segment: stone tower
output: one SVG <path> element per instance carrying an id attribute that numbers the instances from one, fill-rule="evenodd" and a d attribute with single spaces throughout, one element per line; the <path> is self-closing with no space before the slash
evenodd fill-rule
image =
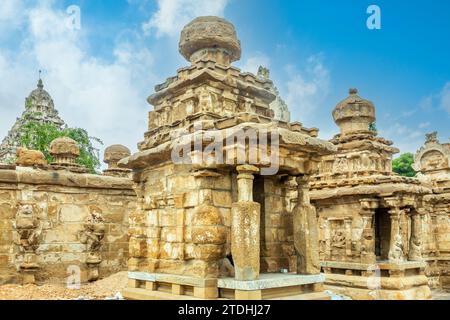
<path id="1" fill-rule="evenodd" d="M 376 119 L 376 108 L 372 102 L 359 96 L 357 89 L 350 89 L 349 96 L 338 104 L 333 111 L 333 119 L 341 131 L 330 142 L 337 146 L 338 153 L 323 157 L 317 174 L 311 178 L 310 197 L 318 212 L 319 237 L 319 254 L 322 268 L 326 276 L 326 284 L 331 291 L 359 299 L 429 299 L 430 289 L 424 272 L 426 265 L 424 261 L 430 250 L 428 215 L 424 201 L 431 190 L 417 179 L 398 176 L 392 170 L 392 157 L 400 151 L 393 146 L 393 142 L 378 136 L 377 132 L 369 128 Z"/>
<path id="2" fill-rule="evenodd" d="M 149 126 L 137 153 L 120 161 L 118 165 L 132 170 L 136 187 L 138 209 L 130 215 L 130 235 L 129 286 L 123 296 L 132 299 L 160 298 L 174 299 L 190 297 L 202 299 L 266 299 L 274 296 L 283 297 L 324 298 L 321 288 L 323 278 L 320 274 L 315 212 L 308 199 L 308 178 L 318 163 L 319 157 L 337 151 L 332 144 L 317 138 L 318 129 L 305 128 L 298 123 L 278 121 L 270 105 L 276 99 L 272 82 L 264 77 L 242 72 L 231 64 L 241 58 L 241 47 L 234 25 L 218 17 L 200 17 L 188 24 L 181 33 L 180 52 L 190 64 L 158 87 L 148 101 L 155 109 L 149 113 Z"/>
<path id="3" fill-rule="evenodd" d="M 58 112 L 55 108 L 53 100 L 49 93 L 44 88 L 43 81 L 39 79 L 36 89 L 31 92 L 25 100 L 25 110 L 20 118 L 18 118 L 12 128 L 4 139 L 0 146 L 0 163 L 9 161 L 10 159 L 15 157 L 17 147 L 20 147 L 20 130 L 28 121 L 36 121 L 42 123 L 47 123 L 52 124 L 59 128 L 65 127 L 64 121 L 59 117 Z"/>

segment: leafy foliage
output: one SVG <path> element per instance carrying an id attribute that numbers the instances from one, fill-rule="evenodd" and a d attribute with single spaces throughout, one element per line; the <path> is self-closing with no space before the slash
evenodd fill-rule
<path id="1" fill-rule="evenodd" d="M 19 133 L 20 137 L 20 144 L 26 148 L 41 151 L 50 164 L 53 160 L 49 152 L 49 148 L 52 141 L 60 137 L 68 137 L 76 141 L 80 149 L 80 155 L 76 162 L 86 168 L 93 174 L 100 167 L 99 150 L 94 147 L 93 142 L 104 144 L 101 140 L 95 137 L 90 137 L 85 129 L 77 128 L 68 128 L 60 129 L 53 124 L 45 123 L 41 123 L 37 121 L 28 121 L 21 129 Z"/>
<path id="2" fill-rule="evenodd" d="M 372 131 L 377 132 L 377 129 L 376 122 L 372 122 L 369 126 L 369 131 Z"/>
<path id="3" fill-rule="evenodd" d="M 414 158 L 413 154 L 409 153 L 404 153 L 406 154 L 403 154 L 398 158 L 393 161 L 393 171 L 397 173 L 402 176 L 409 177 L 414 177 L 416 176 L 416 172 L 414 170 L 412 166 L 414 162 Z"/>

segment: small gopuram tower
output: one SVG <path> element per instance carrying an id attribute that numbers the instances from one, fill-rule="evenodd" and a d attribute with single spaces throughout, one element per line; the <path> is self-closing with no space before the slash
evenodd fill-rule
<path id="1" fill-rule="evenodd" d="M 418 178 L 425 184 L 431 185 L 434 193 L 425 197 L 425 202 L 427 210 L 430 214 L 431 229 L 430 236 L 430 241 L 434 243 L 434 250 L 427 255 L 427 259 L 429 263 L 429 277 L 435 279 L 434 285 L 446 288 L 450 288 L 450 221 L 449 217 L 450 213 L 450 143 L 439 143 L 437 136 L 437 132 L 427 134 L 425 144 L 417 153 L 415 157 L 414 169 L 418 172 Z"/>
<path id="2" fill-rule="evenodd" d="M 322 277 L 319 264 L 316 213 L 308 200 L 308 178 L 322 156 L 334 152 L 335 148 L 331 143 L 317 139 L 318 129 L 305 129 L 301 124 L 276 121 L 269 105 L 277 98 L 271 91 L 273 84 L 269 79 L 242 72 L 231 65 L 241 57 L 241 47 L 233 25 L 223 19 L 215 17 L 200 17 L 188 24 L 181 33 L 180 52 L 191 64 L 156 88 L 156 92 L 147 101 L 155 107 L 149 114 L 149 128 L 144 141 L 139 144 L 139 152 L 119 162 L 119 166 L 132 169 L 138 198 L 138 209 L 131 217 L 130 234 L 129 286 L 123 295 L 130 299 L 178 299 L 182 298 L 211 299 L 265 299 L 279 297 L 314 299 L 326 298 L 321 289 Z"/>
<path id="3" fill-rule="evenodd" d="M 430 292 L 424 272 L 425 266 L 423 255 L 428 248 L 426 214 L 422 197 L 431 192 L 429 188 L 422 186 L 418 179 L 401 177 L 392 172 L 392 156 L 399 151 L 392 146 L 392 142 L 379 137 L 371 127 L 375 120 L 375 108 L 373 103 L 358 96 L 356 89 L 351 89 L 349 97 L 338 104 L 333 112 L 333 117 L 341 132 L 330 141 L 339 149 L 337 154 L 323 157 L 317 174 L 311 184 L 311 199 L 317 210 L 319 219 L 320 256 L 323 270 L 326 274 L 326 284 L 333 290 L 358 299 L 429 299 Z"/>
<path id="4" fill-rule="evenodd" d="M 39 79 L 36 89 L 31 92 L 25 101 L 25 110 L 20 118 L 18 118 L 6 137 L 3 140 L 0 146 L 0 163 L 5 163 L 12 162 L 16 155 L 17 148 L 21 147 L 20 142 L 20 132 L 22 127 L 27 123 L 31 121 L 35 121 L 41 123 L 47 123 L 55 125 L 57 128 L 61 128 L 66 125 L 63 120 L 59 117 L 58 111 L 55 108 L 53 100 L 49 93 L 44 88 L 43 81 Z"/>

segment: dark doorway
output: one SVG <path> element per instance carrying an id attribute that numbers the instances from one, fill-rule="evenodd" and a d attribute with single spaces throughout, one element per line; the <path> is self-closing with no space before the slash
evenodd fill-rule
<path id="1" fill-rule="evenodd" d="M 387 209 L 380 208 L 376 210 L 375 217 L 375 252 L 378 261 L 382 261 L 390 259 L 389 258 L 390 241 L 391 227 L 391 222 L 389 213 Z"/>
<path id="2" fill-rule="evenodd" d="M 266 215 L 265 214 L 265 197 L 264 178 L 263 176 L 255 175 L 255 178 L 253 186 L 253 201 L 259 203 L 261 207 L 260 214 L 260 237 L 261 243 L 265 243 L 265 231 L 266 227 L 265 222 Z"/>

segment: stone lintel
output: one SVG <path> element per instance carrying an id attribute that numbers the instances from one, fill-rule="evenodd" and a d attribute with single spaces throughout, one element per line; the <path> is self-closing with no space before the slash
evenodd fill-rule
<path id="1" fill-rule="evenodd" d="M 266 289 L 288 287 L 305 285 L 312 284 L 322 283 L 325 281 L 325 277 L 323 274 L 313 275 L 305 275 L 283 274 L 261 274 L 259 280 L 249 281 L 238 281 L 232 278 L 228 278 L 218 279 L 218 287 L 225 289 L 231 289 L 243 291 L 247 291 L 262 290 Z"/>

